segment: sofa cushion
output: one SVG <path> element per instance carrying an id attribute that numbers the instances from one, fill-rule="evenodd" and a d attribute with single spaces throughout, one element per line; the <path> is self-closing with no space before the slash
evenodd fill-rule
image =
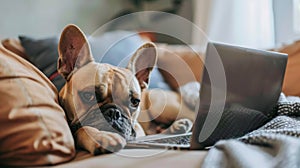
<path id="1" fill-rule="evenodd" d="M 300 51 L 300 41 L 293 42 L 295 43 L 283 47 L 278 50 L 279 52 L 286 53 L 288 54 L 288 58 L 286 70 L 282 89 L 284 93 L 288 96 L 300 96 Z"/>
<path id="2" fill-rule="evenodd" d="M 181 86 L 187 83 L 196 81 L 200 82 L 202 78 L 203 65 L 203 59 L 204 59 L 203 55 L 193 49 L 189 46 L 185 45 L 176 45 L 158 44 L 158 67 L 163 76 L 165 80 L 170 86 L 173 90 L 177 90 Z"/>
<path id="3" fill-rule="evenodd" d="M 29 62 L 12 52 L 8 50 L 0 43 L 0 121 L 1 125 L 0 140 L 0 165 L 27 166 L 48 165 L 61 163 L 72 159 L 75 154 L 74 143 L 73 138 L 66 121 L 64 112 L 58 103 L 58 96 L 57 91 L 52 83 L 36 68 Z"/>

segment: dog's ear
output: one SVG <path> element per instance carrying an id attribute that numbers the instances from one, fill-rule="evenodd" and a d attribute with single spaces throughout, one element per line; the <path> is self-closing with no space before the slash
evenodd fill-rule
<path id="1" fill-rule="evenodd" d="M 67 80 L 69 79 L 72 74 L 75 70 L 92 61 L 93 61 L 93 59 L 90 48 L 89 44 L 83 32 L 75 25 L 70 25 L 66 26 L 62 32 L 59 43 L 58 48 L 59 56 L 57 64 L 57 68 L 59 73 Z"/>
<path id="2" fill-rule="evenodd" d="M 141 87 L 141 89 L 144 89 L 148 87 L 149 82 L 150 74 L 156 64 L 157 60 L 157 52 L 156 47 L 154 43 L 148 42 L 143 45 L 135 52 L 131 58 L 127 67 L 129 69 L 134 73 Z"/>

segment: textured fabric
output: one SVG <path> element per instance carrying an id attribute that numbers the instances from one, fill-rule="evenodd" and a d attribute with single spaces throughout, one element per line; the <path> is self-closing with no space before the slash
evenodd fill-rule
<path id="1" fill-rule="evenodd" d="M 269 116 L 274 118 L 263 126 L 256 130 L 249 133 L 242 137 L 235 139 L 219 141 L 215 146 L 210 149 L 206 158 L 202 166 L 205 168 L 213 168 L 226 167 L 230 168 L 239 167 L 262 167 L 267 168 L 276 167 L 295 168 L 300 167 L 300 116 L 300 102 L 288 101 L 283 94 L 274 113 Z"/>
<path id="2" fill-rule="evenodd" d="M 0 165 L 29 166 L 57 164 L 71 160 L 75 154 L 74 143 L 73 138 L 66 121 L 64 112 L 58 103 L 58 96 L 57 91 L 51 82 L 36 68 L 26 60 L 6 49 L 0 44 L 0 122 L 1 126 L 0 139 Z"/>

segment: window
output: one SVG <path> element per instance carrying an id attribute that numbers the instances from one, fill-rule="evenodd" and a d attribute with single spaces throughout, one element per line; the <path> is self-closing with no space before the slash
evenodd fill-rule
<path id="1" fill-rule="evenodd" d="M 300 34 L 300 0 L 293 0 L 293 30 L 295 34 Z"/>
<path id="2" fill-rule="evenodd" d="M 273 0 L 273 5 L 275 25 L 275 42 L 277 47 L 279 47 L 283 45 L 284 44 L 288 44 L 300 39 L 300 0 Z"/>

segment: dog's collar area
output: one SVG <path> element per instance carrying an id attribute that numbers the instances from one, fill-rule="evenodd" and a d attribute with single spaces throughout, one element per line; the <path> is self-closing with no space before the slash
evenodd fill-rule
<path id="1" fill-rule="evenodd" d="M 52 81 L 53 80 L 60 75 L 58 71 L 56 71 L 50 75 L 49 79 Z"/>

